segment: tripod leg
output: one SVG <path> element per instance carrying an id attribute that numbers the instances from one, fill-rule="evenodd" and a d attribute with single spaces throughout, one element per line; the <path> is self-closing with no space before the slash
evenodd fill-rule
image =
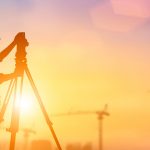
<path id="1" fill-rule="evenodd" d="M 23 74 L 21 77 L 20 93 L 19 97 L 19 101 L 17 101 L 17 78 L 14 80 L 16 80 L 15 89 L 14 98 L 13 109 L 12 116 L 11 125 L 9 130 L 11 133 L 10 148 L 10 150 L 14 150 L 15 149 L 16 133 L 18 132 L 19 128 L 20 111 L 20 103 L 22 95 L 23 83 Z"/>
<path id="2" fill-rule="evenodd" d="M 62 149 L 56 135 L 52 126 L 52 124 L 46 111 L 40 96 L 38 91 L 33 80 L 29 70 L 26 66 L 25 71 L 32 87 L 36 97 L 40 106 L 46 121 L 49 128 L 52 134 L 56 144 L 59 150 L 63 150 Z"/>
<path id="3" fill-rule="evenodd" d="M 14 124 L 15 120 L 16 109 L 15 106 L 16 108 L 15 103 L 16 99 L 17 87 L 17 78 L 15 79 L 15 83 L 14 98 L 13 108 L 12 117 L 10 129 L 8 129 L 9 133 L 10 131 L 11 133 L 10 145 L 9 150 L 14 150 L 15 148 L 15 143 L 16 135 L 16 131 L 14 130 L 15 128 L 15 122 Z"/>
<path id="4" fill-rule="evenodd" d="M 14 85 L 15 81 L 12 79 L 11 81 L 8 89 L 4 100 L 3 105 L 0 112 L 0 124 L 4 119 L 4 117 L 6 109 L 10 99 L 10 95 L 11 96 Z"/>
<path id="5" fill-rule="evenodd" d="M 14 150 L 15 148 L 15 142 L 16 136 L 16 132 L 12 132 L 11 135 L 10 145 L 9 150 Z"/>

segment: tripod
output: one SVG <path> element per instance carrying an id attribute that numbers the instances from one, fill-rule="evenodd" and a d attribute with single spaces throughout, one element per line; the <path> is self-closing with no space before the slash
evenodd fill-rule
<path id="1" fill-rule="evenodd" d="M 58 149 L 61 150 L 63 150 L 62 149 L 55 133 L 50 120 L 47 112 L 44 106 L 38 91 L 36 87 L 30 72 L 27 65 L 26 54 L 25 47 L 29 45 L 28 44 L 25 38 L 25 33 L 23 33 L 21 32 L 18 37 L 17 51 L 16 56 L 16 67 L 15 72 L 16 76 L 15 77 L 11 79 L 6 95 L 4 100 L 3 105 L 0 112 L 0 124 L 4 119 L 4 115 L 8 104 L 11 96 L 14 91 L 13 97 L 14 95 L 13 107 L 11 120 L 11 124 L 9 129 L 7 129 L 11 134 L 10 145 L 9 150 L 14 150 L 15 148 L 16 135 L 19 129 L 19 125 L 20 111 L 19 104 L 21 100 L 23 88 L 24 73 L 27 77 L 31 86 L 38 101 L 40 107 L 45 119 L 48 126 L 51 132 Z M 19 96 L 17 94 L 18 88 L 18 84 L 19 86 Z M 20 85 L 19 84 L 18 82 L 20 77 Z M 17 98 L 19 97 L 19 99 Z"/>

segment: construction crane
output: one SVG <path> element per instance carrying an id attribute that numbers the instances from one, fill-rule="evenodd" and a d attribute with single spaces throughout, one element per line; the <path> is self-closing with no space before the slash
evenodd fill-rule
<path id="1" fill-rule="evenodd" d="M 28 148 L 29 140 L 30 134 L 36 134 L 36 131 L 32 129 L 28 128 L 23 128 L 19 130 L 23 132 L 24 141 L 23 150 L 27 150 Z M 0 127 L 0 130 L 7 130 L 7 128 L 5 127 Z"/>
<path id="2" fill-rule="evenodd" d="M 30 134 L 35 134 L 37 133 L 33 130 L 28 128 L 24 128 L 20 130 L 25 134 L 23 134 L 24 138 L 24 143 L 23 150 L 27 150 L 28 148 L 29 138 Z"/>
<path id="3" fill-rule="evenodd" d="M 100 111 L 80 111 L 72 112 L 64 113 L 52 114 L 51 116 L 57 117 L 66 116 L 77 115 L 81 115 L 96 114 L 97 116 L 98 121 L 99 125 L 98 123 L 99 127 L 99 150 L 103 150 L 103 122 L 104 116 L 108 116 L 110 115 L 107 111 L 108 106 L 107 103 L 104 107 L 104 109 Z"/>

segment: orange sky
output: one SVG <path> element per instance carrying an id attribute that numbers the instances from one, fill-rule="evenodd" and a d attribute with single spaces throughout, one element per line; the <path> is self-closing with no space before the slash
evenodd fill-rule
<path id="1" fill-rule="evenodd" d="M 148 1 L 142 0 L 137 1 L 136 7 L 128 0 L 126 4 L 120 2 L 115 0 L 100 2 L 89 0 L 70 0 L 44 1 L 36 0 L 17 2 L 19 1 L 12 2 L 8 0 L 5 2 L 0 2 L 0 16 L 1 20 L 0 45 L 0 50 L 6 47 L 13 39 L 16 34 L 21 31 L 26 32 L 26 36 L 30 44 L 27 50 L 28 65 L 49 115 L 53 113 L 83 110 L 101 110 L 106 103 L 109 105 L 108 109 L 111 115 L 104 120 L 104 142 L 106 150 L 112 149 L 117 150 L 148 150 L 150 146 L 148 139 L 150 138 L 149 127 L 150 121 L 149 117 L 150 113 L 149 107 L 150 103 L 150 82 L 149 35 L 150 30 L 149 25 L 149 11 L 147 11 L 150 5 Z M 61 144 L 69 142 L 91 142 L 97 146 L 98 140 L 98 123 L 96 115 L 88 115 L 86 116 L 62 117 L 51 117 L 56 132 Z M 49 131 L 47 127 L 31 89 L 26 80 L 24 93 L 29 93 L 34 106 L 30 112 L 22 116 L 22 121 L 25 127 L 35 128 L 37 134 L 32 136 L 33 139 L 40 138 L 52 139 Z M 14 50 L 0 65 L 2 72 L 11 72 L 14 68 Z M 0 85 L 0 97 L 4 97 L 3 91 L 6 91 L 8 82 Z M 1 131 L 0 141 L 4 136 L 8 137 L 4 131 Z M 8 118 L 4 124 L 8 127 Z M 19 137 L 23 138 L 20 132 Z M 10 115 L 8 111 L 7 118 Z"/>

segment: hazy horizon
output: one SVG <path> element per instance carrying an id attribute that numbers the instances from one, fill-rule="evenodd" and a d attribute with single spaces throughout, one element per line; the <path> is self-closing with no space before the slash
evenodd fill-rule
<path id="1" fill-rule="evenodd" d="M 42 98 L 45 107 L 53 124 L 54 129 L 62 145 L 69 142 L 91 143 L 97 146 L 99 133 L 97 115 L 83 115 L 59 117 L 54 117 L 50 114 L 57 113 L 64 113 L 78 111 L 93 111 L 102 110 L 105 104 L 108 104 L 108 112 L 110 112 L 110 116 L 104 118 L 104 144 L 105 150 L 146 150 L 150 149 L 149 139 L 150 137 L 149 129 L 150 123 L 150 44 L 150 4 L 149 0 L 139 0 L 133 1 L 127 0 L 123 1 L 115 0 L 47 0 L 43 1 L 37 0 L 6 0 L 0 2 L 0 17 L 1 21 L 0 26 L 0 52 L 11 43 L 18 32 L 25 32 L 29 45 L 27 48 L 27 55 L 28 65 L 38 90 Z M 32 139 L 48 139 L 53 142 L 53 139 L 40 110 L 36 99 L 26 78 L 25 77 L 24 88 L 24 101 L 30 102 L 30 107 L 23 111 L 21 117 L 20 128 L 30 128 L 36 130 L 36 135 L 32 135 Z M 15 48 L 9 56 L 0 63 L 0 73 L 9 73 L 13 71 L 15 66 L 14 57 L 15 59 Z M 0 107 L 1 107 L 9 82 L 0 85 Z M 11 106 L 11 102 L 5 117 L 5 122 L 0 126 L 5 127 L 10 127 Z M 10 133 L 6 133 L 0 129 L 0 142 L 5 138 L 8 142 L 10 138 Z M 18 140 L 22 138 L 21 133 L 18 133 Z"/>

